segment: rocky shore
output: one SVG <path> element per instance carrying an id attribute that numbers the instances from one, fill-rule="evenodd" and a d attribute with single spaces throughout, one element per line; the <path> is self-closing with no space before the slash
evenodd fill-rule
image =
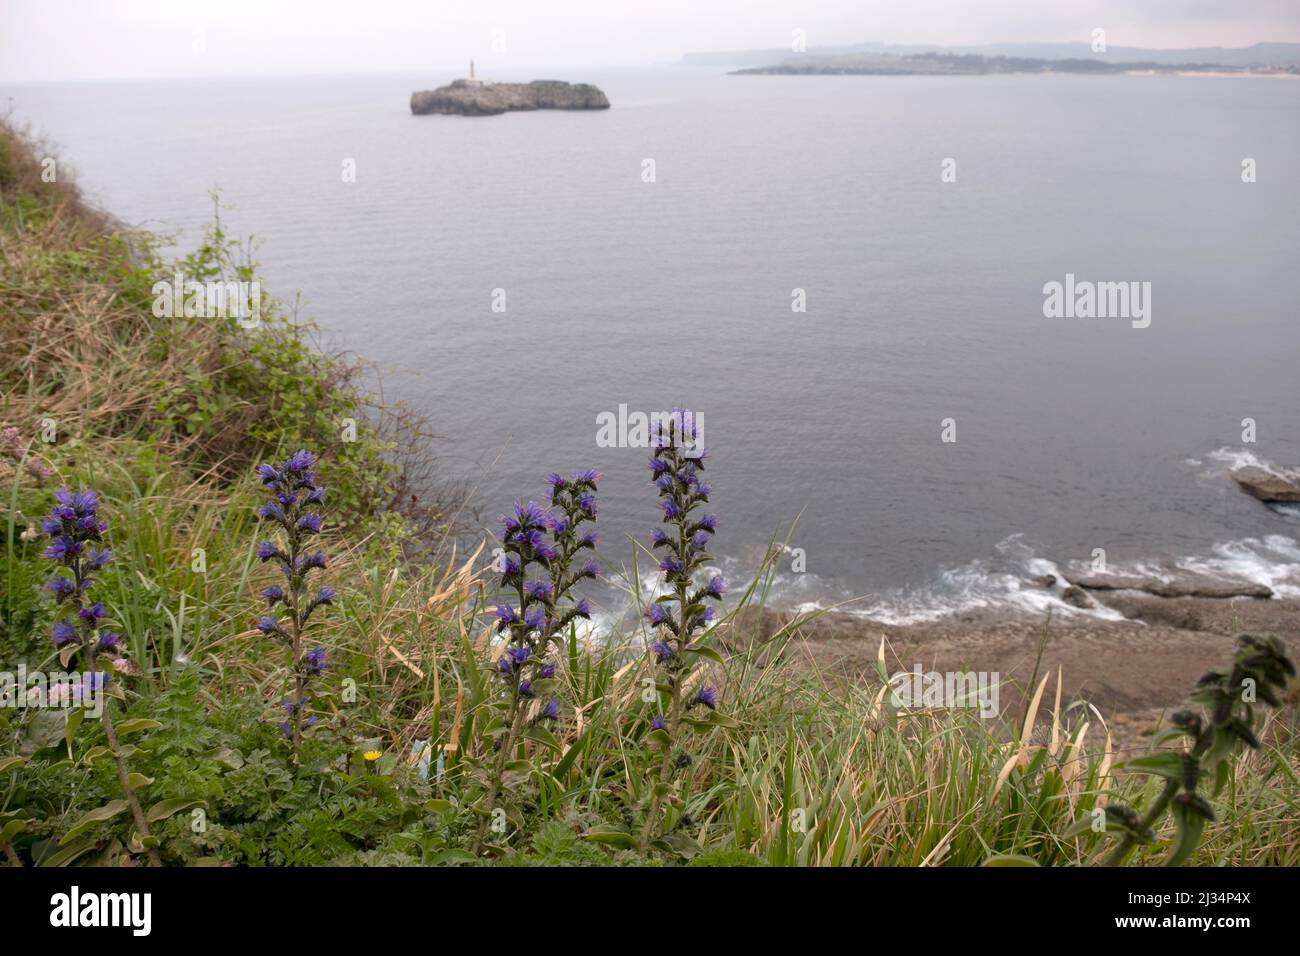
<path id="1" fill-rule="evenodd" d="M 1204 672 L 1221 667 L 1232 657 L 1234 636 L 1243 632 L 1275 634 L 1286 642 L 1294 655 L 1300 651 L 1300 600 L 1250 597 L 1161 596 L 1136 589 L 1095 591 L 1096 598 L 1123 617 L 1108 619 L 1086 614 L 1065 614 L 1051 618 L 1007 611 L 982 611 L 957 614 L 931 622 L 884 626 L 848 612 L 828 612 L 799 625 L 784 653 L 823 673 L 832 684 L 841 680 L 860 686 L 878 684 L 877 658 L 883 637 L 888 674 L 912 670 L 997 672 L 1002 679 L 1001 704 L 1003 715 L 1019 715 L 1024 699 L 1024 689 L 1034 676 L 1062 672 L 1062 706 L 1084 700 L 1101 712 L 1119 749 L 1141 747 L 1162 714 L 1180 706 Z M 732 649 L 768 641 L 797 616 L 764 608 L 746 613 L 728 633 Z"/>
<path id="2" fill-rule="evenodd" d="M 413 92 L 410 102 L 411 112 L 416 115 L 441 114 L 476 116 L 496 115 L 509 111 L 526 111 L 546 109 L 575 110 L 598 110 L 610 108 L 609 100 L 599 88 L 589 84 L 575 84 L 553 80 L 540 80 L 527 83 L 499 83 L 469 80 L 456 80 L 450 84 L 433 90 Z"/>

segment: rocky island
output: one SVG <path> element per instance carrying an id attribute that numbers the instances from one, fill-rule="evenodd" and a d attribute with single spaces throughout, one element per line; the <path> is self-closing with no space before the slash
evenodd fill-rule
<path id="1" fill-rule="evenodd" d="M 592 84 L 576 84 L 555 80 L 538 80 L 527 83 L 496 83 L 476 78 L 472 61 L 469 77 L 455 80 L 445 86 L 432 90 L 413 92 L 409 105 L 413 114 L 445 114 L 475 116 L 495 115 L 509 111 L 527 111 L 543 109 L 582 110 L 608 109 L 610 104 L 605 94 Z"/>

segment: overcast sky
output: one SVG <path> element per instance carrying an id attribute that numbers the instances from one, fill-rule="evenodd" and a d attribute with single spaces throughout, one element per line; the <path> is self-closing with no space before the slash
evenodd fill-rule
<path id="1" fill-rule="evenodd" d="M 639 66 L 674 60 L 687 51 L 788 47 L 793 28 L 806 30 L 809 45 L 874 41 L 955 45 L 1010 41 L 1088 41 L 1092 28 L 1103 27 L 1110 46 L 1243 46 L 1262 41 L 1300 41 L 1300 0 L 867 0 L 636 0 L 151 0 L 0 0 L 0 82 L 280 73 L 339 73 L 460 68 L 469 56 L 491 68 L 546 66 Z"/>

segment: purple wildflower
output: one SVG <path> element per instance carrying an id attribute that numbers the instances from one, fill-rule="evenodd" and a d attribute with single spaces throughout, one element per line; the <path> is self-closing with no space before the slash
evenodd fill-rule
<path id="1" fill-rule="evenodd" d="M 53 624 L 51 635 L 55 647 L 60 649 L 75 640 L 76 636 L 76 631 L 73 625 L 65 619 L 60 619 Z"/>
<path id="2" fill-rule="evenodd" d="M 715 710 L 717 705 L 717 691 L 711 686 L 707 685 L 700 688 L 700 689 L 690 703 L 690 708 L 698 705 L 706 707 L 711 710 Z"/>

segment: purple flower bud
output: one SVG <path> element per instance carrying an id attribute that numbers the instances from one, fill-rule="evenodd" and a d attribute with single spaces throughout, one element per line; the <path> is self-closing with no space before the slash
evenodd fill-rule
<path id="1" fill-rule="evenodd" d="M 121 643 L 120 635 L 114 632 L 108 631 L 100 633 L 97 645 L 97 651 L 102 652 L 109 652 L 116 651 L 119 647 Z"/>
<path id="2" fill-rule="evenodd" d="M 313 454 L 305 450 L 299 450 L 284 463 L 283 470 L 294 475 L 301 475 L 312 470 L 315 465 L 315 458 Z"/>
<path id="3" fill-rule="evenodd" d="M 703 592 L 708 596 L 715 598 L 720 598 L 727 590 L 726 583 L 721 575 L 716 575 L 710 579 Z"/>
<path id="4" fill-rule="evenodd" d="M 105 617 L 106 612 L 102 602 L 96 602 L 93 605 L 79 609 L 78 616 L 83 622 L 93 623 Z"/>
<path id="5" fill-rule="evenodd" d="M 540 670 L 540 677 L 543 679 L 549 679 L 553 677 L 556 671 L 555 665 L 551 663 L 546 663 Z"/>
<path id="6" fill-rule="evenodd" d="M 552 582 L 540 579 L 525 582 L 524 589 L 526 594 L 535 599 L 541 600 L 547 598 L 551 593 L 553 589 Z"/>
<path id="7" fill-rule="evenodd" d="M 651 649 L 655 655 L 659 664 L 663 664 L 672 659 L 675 655 L 673 650 L 670 645 L 665 642 L 657 642 L 651 645 Z"/>
<path id="8" fill-rule="evenodd" d="M 580 571 L 580 577 L 587 578 L 598 578 L 603 572 L 603 568 L 598 562 L 589 559 L 585 561 Z"/>
<path id="9" fill-rule="evenodd" d="M 319 533 L 321 526 L 321 515 L 314 513 L 301 514 L 295 525 L 300 529 L 311 534 Z"/>
<path id="10" fill-rule="evenodd" d="M 62 648 L 76 639 L 76 631 L 73 625 L 63 618 L 54 623 L 51 633 L 52 640 L 56 648 Z"/>
<path id="11" fill-rule="evenodd" d="M 303 662 L 306 673 L 313 676 L 318 675 L 325 670 L 326 662 L 326 653 L 325 649 L 321 647 L 317 647 L 307 653 L 303 658 Z"/>
<path id="12" fill-rule="evenodd" d="M 81 553 L 83 544 L 68 536 L 61 536 L 54 539 L 44 552 L 46 558 L 51 560 L 64 562 Z"/>
<path id="13" fill-rule="evenodd" d="M 711 710 L 715 710 L 717 703 L 717 691 L 711 686 L 706 685 L 700 689 L 692 700 L 689 706 L 693 707 L 697 705 L 701 705 L 706 707 Z"/>
<path id="14" fill-rule="evenodd" d="M 684 562 L 674 557 L 670 557 L 663 560 L 659 563 L 659 569 L 668 574 L 676 574 L 681 572 L 685 567 Z"/>
<path id="15" fill-rule="evenodd" d="M 558 719 L 560 715 L 561 705 L 559 699 L 553 698 L 548 703 L 542 712 L 542 717 L 552 720 Z"/>
<path id="16" fill-rule="evenodd" d="M 264 541 L 259 544 L 256 552 L 259 559 L 264 562 L 280 554 L 278 547 L 273 543 L 268 541 Z"/>
<path id="17" fill-rule="evenodd" d="M 663 603 L 656 602 L 648 606 L 645 613 L 652 625 L 659 625 L 665 623 L 669 617 L 669 611 Z"/>
<path id="18" fill-rule="evenodd" d="M 334 588 L 327 586 L 319 588 L 316 599 L 316 603 L 323 605 L 332 605 L 336 592 Z"/>
<path id="19" fill-rule="evenodd" d="M 319 569 L 324 569 L 326 565 L 325 557 L 322 551 L 318 550 L 309 556 L 304 556 L 300 559 L 301 567 L 301 573 L 314 568 Z"/>
<path id="20" fill-rule="evenodd" d="M 657 714 L 652 718 L 651 725 L 651 730 L 666 730 L 667 726 L 666 722 L 662 715 Z"/>
<path id="21" fill-rule="evenodd" d="M 281 587 L 273 585 L 264 589 L 260 592 L 260 596 L 272 605 L 285 599 L 285 595 Z"/>
<path id="22" fill-rule="evenodd" d="M 578 616 L 589 619 L 591 612 L 591 606 L 589 600 L 585 597 L 578 599 L 574 607 L 575 612 Z"/>
<path id="23" fill-rule="evenodd" d="M 256 625 L 257 630 L 265 634 L 270 634 L 275 633 L 278 629 L 278 622 L 276 618 L 268 615 L 260 618 Z"/>
<path id="24" fill-rule="evenodd" d="M 45 585 L 46 589 L 52 592 L 60 601 L 64 598 L 73 594 L 76 588 L 74 582 L 67 578 L 60 576 L 51 580 Z"/>
<path id="25" fill-rule="evenodd" d="M 526 611 L 524 615 L 524 622 L 530 629 L 539 630 L 544 630 L 546 619 L 544 610 L 538 606 L 533 606 Z"/>

